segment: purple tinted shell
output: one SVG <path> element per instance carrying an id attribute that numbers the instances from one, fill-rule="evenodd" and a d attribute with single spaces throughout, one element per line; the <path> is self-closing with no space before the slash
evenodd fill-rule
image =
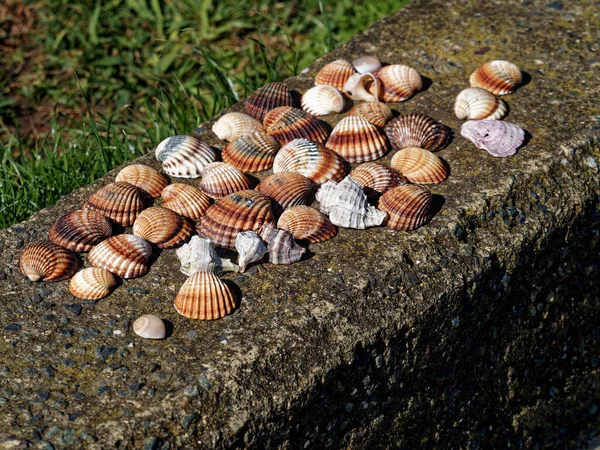
<path id="1" fill-rule="evenodd" d="M 520 127 L 514 124 L 499 120 L 472 120 L 464 123 L 461 128 L 461 135 L 474 143 L 476 147 L 488 151 L 492 156 L 503 157 L 514 155 L 523 142 L 525 137 L 525 131 Z"/>

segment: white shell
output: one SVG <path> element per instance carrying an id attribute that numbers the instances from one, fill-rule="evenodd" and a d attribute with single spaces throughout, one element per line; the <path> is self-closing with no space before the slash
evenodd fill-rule
<path id="1" fill-rule="evenodd" d="M 235 247 L 240 256 L 239 257 L 239 264 L 240 272 L 244 272 L 249 264 L 258 261 L 264 257 L 268 250 L 261 238 L 253 231 L 246 231 L 238 234 L 235 241 Z"/>
<path id="2" fill-rule="evenodd" d="M 226 141 L 233 141 L 239 137 L 249 135 L 258 132 L 264 132 L 264 128 L 261 122 L 257 120 L 250 115 L 238 112 L 232 112 L 224 115 L 217 120 L 211 129 L 219 139 Z"/>
<path id="3" fill-rule="evenodd" d="M 343 112 L 345 105 L 344 97 L 341 92 L 332 86 L 326 85 L 317 85 L 310 89 L 302 96 L 301 105 L 303 110 L 315 116 L 325 115 Z"/>
<path id="4" fill-rule="evenodd" d="M 350 77 L 345 84 L 343 90 L 346 95 L 353 100 L 357 101 L 362 100 L 370 102 L 375 102 L 379 101 L 381 81 L 376 76 L 371 73 L 366 73 L 364 74 L 355 74 Z M 375 91 L 373 95 L 366 89 L 366 83 L 370 81 L 375 84 Z"/>
<path id="5" fill-rule="evenodd" d="M 295 241 L 291 233 L 287 231 L 279 229 L 269 223 L 265 223 L 260 230 L 260 235 L 268 244 L 269 258 L 269 262 L 273 264 L 291 264 L 299 261 L 302 257 L 306 250 L 306 249 L 298 245 Z"/>
<path id="6" fill-rule="evenodd" d="M 181 178 L 196 178 L 201 176 L 204 167 L 216 160 L 216 155 L 214 151 L 211 147 L 199 140 L 191 136 L 173 136 L 162 141 L 156 148 L 156 158 L 162 161 L 163 170 L 169 175 Z"/>
<path id="7" fill-rule="evenodd" d="M 218 274 L 227 271 L 238 272 L 238 266 L 234 264 L 228 259 L 223 259 L 219 257 L 215 249 L 208 239 L 204 239 L 194 235 L 189 242 L 176 250 L 176 254 L 181 263 L 180 271 L 186 275 L 190 276 L 200 271 Z"/>
<path id="8" fill-rule="evenodd" d="M 148 314 L 140 317 L 133 322 L 133 331 L 140 336 L 147 339 L 164 339 L 166 336 L 166 328 L 164 322 L 158 317 L 152 314 Z"/>
<path id="9" fill-rule="evenodd" d="M 501 157 L 512 156 L 522 144 L 525 137 L 525 131 L 520 127 L 512 123 L 496 120 L 474 120 L 465 122 L 461 128 L 461 135 L 470 140 L 479 148 L 488 151 L 492 156 Z"/>
<path id="10" fill-rule="evenodd" d="M 370 72 L 374 72 L 383 66 L 382 65 L 378 57 L 374 56 L 363 56 L 353 60 L 352 64 L 359 74 L 369 73 Z"/>

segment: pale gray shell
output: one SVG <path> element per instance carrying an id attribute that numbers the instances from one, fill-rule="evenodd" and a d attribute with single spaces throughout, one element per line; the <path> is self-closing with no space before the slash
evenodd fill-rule
<path id="1" fill-rule="evenodd" d="M 517 149 L 522 145 L 525 138 L 525 131 L 520 127 L 512 123 L 496 120 L 474 120 L 465 122 L 461 128 L 461 135 L 474 143 L 476 147 L 488 151 L 492 156 L 501 157 L 511 156 L 516 153 Z"/>
<path id="2" fill-rule="evenodd" d="M 263 258 L 268 251 L 267 247 L 259 236 L 253 231 L 246 231 L 238 234 L 235 241 L 235 247 L 240 256 L 238 261 L 240 270 L 240 272 L 244 272 L 249 264 L 258 261 Z"/>
<path id="3" fill-rule="evenodd" d="M 190 276 L 200 271 L 214 273 L 218 275 L 222 272 L 228 271 L 237 272 L 239 268 L 229 260 L 220 258 L 215 249 L 208 239 L 204 239 L 197 236 L 193 236 L 189 243 L 185 244 L 175 251 L 181 263 L 180 271 L 186 275 Z"/>
<path id="4" fill-rule="evenodd" d="M 382 63 L 377 56 L 366 55 L 353 60 L 352 63 L 356 71 L 360 74 L 368 73 L 370 72 L 374 72 L 382 67 Z"/>
<path id="5" fill-rule="evenodd" d="M 219 139 L 226 141 L 233 141 L 240 137 L 252 134 L 256 132 L 264 132 L 264 128 L 261 122 L 260 122 L 250 115 L 238 112 L 232 112 L 224 115 L 217 120 L 211 129 Z"/>
<path id="6" fill-rule="evenodd" d="M 302 95 L 301 105 L 303 110 L 315 116 L 325 115 L 343 112 L 345 105 L 345 99 L 341 92 L 332 86 L 326 85 L 317 85 L 310 89 Z"/>
<path id="7" fill-rule="evenodd" d="M 135 320 L 132 327 L 134 332 L 139 336 L 148 339 L 164 339 L 166 336 L 166 328 L 164 322 L 158 317 L 152 314 L 148 314 L 142 316 Z"/>
<path id="8" fill-rule="evenodd" d="M 381 81 L 376 76 L 371 73 L 358 74 L 358 73 L 351 76 L 344 85 L 343 92 L 351 99 L 355 101 L 359 101 L 361 100 L 369 102 L 378 102 L 381 88 Z M 370 92 L 371 89 L 373 93 Z"/>
<path id="9" fill-rule="evenodd" d="M 462 90 L 458 95 L 455 101 L 454 108 L 455 115 L 462 120 L 502 119 L 508 111 L 507 105 L 504 101 L 485 89 L 473 87 Z"/>
<path id="10" fill-rule="evenodd" d="M 298 245 L 291 234 L 287 231 L 278 229 L 270 223 L 265 223 L 260 230 L 260 237 L 268 243 L 269 258 L 269 262 L 273 264 L 291 264 L 300 260 L 306 249 Z"/>
<path id="11" fill-rule="evenodd" d="M 191 136 L 174 136 L 166 139 L 157 146 L 156 151 L 156 158 L 162 161 L 163 170 L 169 175 L 181 178 L 197 178 L 201 176 L 204 167 L 216 160 L 216 155 L 214 151 L 211 147 L 199 140 Z"/>

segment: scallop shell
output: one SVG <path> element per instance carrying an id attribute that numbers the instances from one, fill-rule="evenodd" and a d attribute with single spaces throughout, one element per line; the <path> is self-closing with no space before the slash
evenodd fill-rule
<path id="1" fill-rule="evenodd" d="M 197 178 L 201 176 L 205 167 L 216 160 L 216 155 L 214 151 L 211 147 L 199 140 L 188 135 L 186 141 L 189 145 L 179 147 L 177 151 L 172 151 L 163 161 L 162 165 L 165 172 L 169 175 L 180 178 Z"/>
<path id="2" fill-rule="evenodd" d="M 231 112 L 224 115 L 217 120 L 213 126 L 212 130 L 220 140 L 229 141 L 234 141 L 240 137 L 250 135 L 259 132 L 264 132 L 264 128 L 261 122 L 260 122 L 250 115 L 238 112 Z"/>
<path id="3" fill-rule="evenodd" d="M 69 287 L 70 292 L 76 297 L 83 299 L 100 299 L 109 295 L 111 291 L 117 284 L 117 278 L 110 272 L 101 268 L 90 267 L 77 272 L 70 282 Z"/>
<path id="4" fill-rule="evenodd" d="M 75 273 L 79 266 L 79 261 L 76 255 L 69 250 L 51 242 L 39 242 L 28 245 L 20 255 L 19 268 L 20 272 L 32 281 L 44 281 L 53 282 L 63 280 L 69 278 Z"/>
<path id="5" fill-rule="evenodd" d="M 144 207 L 139 190 L 134 186 L 126 182 L 114 182 L 103 187 L 94 193 L 83 206 L 82 209 L 95 211 L 123 226 L 129 226 L 133 224 L 138 214 L 142 211 Z"/>
<path id="6" fill-rule="evenodd" d="M 382 63 L 377 56 L 373 56 L 367 55 L 354 59 L 352 63 L 353 66 L 358 73 L 362 74 L 371 72 L 371 73 L 376 71 L 382 67 Z"/>
<path id="7" fill-rule="evenodd" d="M 149 269 L 149 259 L 152 253 L 152 249 L 149 243 L 137 236 L 126 234 L 123 234 L 110 237 L 93 248 L 87 256 L 91 266 L 105 269 L 122 278 L 133 278 L 141 276 L 147 273 Z"/>
<path id="8" fill-rule="evenodd" d="M 382 128 L 392 119 L 393 115 L 392 110 L 385 103 L 379 102 L 366 102 L 364 103 L 360 103 L 354 106 L 348 113 L 348 115 L 358 116 L 377 126 Z"/>
<path id="9" fill-rule="evenodd" d="M 192 152 L 197 146 L 199 141 L 195 137 L 188 135 L 174 135 L 166 138 L 159 143 L 155 149 L 155 156 L 157 160 L 163 162 L 179 152 L 187 150 Z"/>
<path id="10" fill-rule="evenodd" d="M 483 120 L 479 121 L 468 121 L 463 124 L 461 128 L 461 135 L 472 141 L 476 147 L 488 151 L 492 156 L 501 157 L 511 156 L 516 153 L 517 149 L 523 144 L 525 137 L 525 131 L 520 127 L 514 124 L 502 121 L 494 120 Z"/>
<path id="11" fill-rule="evenodd" d="M 159 197 L 162 191 L 169 183 L 165 177 L 153 168 L 142 164 L 133 164 L 122 169 L 116 176 L 115 181 L 122 181 L 127 182 L 137 187 L 143 195 L 153 198 Z"/>
<path id="12" fill-rule="evenodd" d="M 304 139 L 295 139 L 282 147 L 276 156 L 273 167 L 273 173 L 286 172 L 298 172 L 317 184 L 322 184 L 329 180 L 339 181 L 344 177 L 345 173 L 344 160 L 337 154 L 323 145 Z"/>
<path id="13" fill-rule="evenodd" d="M 258 172 L 266 170 L 272 167 L 275 156 L 280 146 L 276 139 L 266 133 L 260 132 L 240 137 L 226 146 L 222 152 L 223 161 L 237 168 L 243 172 Z"/>
<path id="14" fill-rule="evenodd" d="M 197 220 L 204 214 L 211 204 L 210 198 L 199 189 L 193 186 L 180 183 L 175 183 L 166 187 L 162 192 L 163 201 L 162 206 L 174 211 L 183 216 L 193 220 Z"/>
<path id="15" fill-rule="evenodd" d="M 432 151 L 440 150 L 446 146 L 450 140 L 451 134 L 449 128 L 434 119 L 423 114 L 411 113 L 412 114 L 398 116 L 390 121 L 384 129 L 393 147 L 399 149 L 411 147 L 417 147 Z"/>
<path id="16" fill-rule="evenodd" d="M 344 110 L 345 104 L 345 99 L 341 92 L 333 86 L 325 85 L 317 85 L 303 94 L 301 102 L 302 109 L 313 116 L 327 115 L 335 113 L 340 113 Z"/>
<path id="17" fill-rule="evenodd" d="M 236 305 L 235 298 L 229 287 L 214 274 L 206 272 L 197 272 L 188 278 L 179 291 L 174 301 L 175 308 L 180 315 L 188 318 L 202 320 L 213 320 L 222 318 L 231 313 L 235 309 Z"/>
<path id="18" fill-rule="evenodd" d="M 322 143 L 326 141 L 329 134 L 323 123 L 313 116 L 300 109 L 286 106 L 272 109 L 266 116 L 264 120 L 265 128 L 268 134 L 273 136 L 282 146 L 293 140 L 299 138 L 305 138 L 315 142 Z"/>
<path id="19" fill-rule="evenodd" d="M 239 255 L 239 261 L 240 272 L 244 272 L 249 264 L 261 260 L 268 251 L 268 250 L 261 238 L 253 231 L 246 231 L 238 234 L 235 241 L 235 247 Z"/>
<path id="20" fill-rule="evenodd" d="M 278 215 L 286 209 L 293 206 L 306 204 L 307 196 L 311 189 L 312 185 L 309 179 L 297 172 L 282 172 L 275 173 L 264 178 L 255 189 L 266 195 L 272 199 L 273 214 Z"/>
<path id="21" fill-rule="evenodd" d="M 157 206 L 146 209 L 138 216 L 133 226 L 133 234 L 142 238 L 151 243 L 156 245 L 160 248 L 171 248 L 180 246 L 189 239 L 193 233 L 193 227 L 189 219 L 169 209 Z"/>
<path id="22" fill-rule="evenodd" d="M 142 316 L 135 320 L 132 327 L 134 332 L 139 336 L 148 339 L 164 339 L 166 336 L 166 328 L 164 322 L 158 317 L 152 314 L 148 314 Z"/>
<path id="23" fill-rule="evenodd" d="M 306 249 L 298 245 L 295 241 L 293 237 L 289 232 L 275 228 L 275 226 L 269 223 L 265 223 L 260 230 L 260 237 L 268 243 L 269 262 L 273 264 L 291 264 L 299 261 L 302 257 L 306 250 Z"/>
<path id="24" fill-rule="evenodd" d="M 220 258 L 215 249 L 208 239 L 204 239 L 197 236 L 193 236 L 189 243 L 185 244 L 180 248 L 176 250 L 176 254 L 181 263 L 180 271 L 186 275 L 190 276 L 200 271 L 218 274 L 228 271 L 235 272 L 239 270 L 238 266 L 234 264 L 228 259 Z"/>
<path id="25" fill-rule="evenodd" d="M 404 177 L 396 170 L 388 166 L 374 162 L 368 162 L 360 165 L 353 170 L 349 175 L 354 180 L 361 186 L 368 197 L 378 197 L 389 189 L 401 185 L 407 184 L 408 180 Z"/>
<path id="26" fill-rule="evenodd" d="M 249 97 L 245 104 L 245 109 L 246 113 L 262 122 L 269 111 L 278 107 L 285 106 L 294 106 L 293 98 L 289 90 L 286 85 L 280 82 L 272 82 L 260 88 Z"/>
<path id="27" fill-rule="evenodd" d="M 385 66 L 378 70 L 375 74 L 382 84 L 383 88 L 379 94 L 379 98 L 385 102 L 391 102 L 395 103 L 404 101 L 410 98 L 423 88 L 423 82 L 421 77 L 417 71 L 410 67 L 398 64 Z M 373 95 L 376 92 L 374 86 L 368 89 Z"/>
<path id="28" fill-rule="evenodd" d="M 315 77 L 315 85 L 327 85 L 332 86 L 340 90 L 344 89 L 344 85 L 350 76 L 351 76 L 356 72 L 352 64 L 346 60 L 340 59 L 327 64 L 319 71 Z"/>
<path id="29" fill-rule="evenodd" d="M 505 95 L 513 93 L 522 82 L 522 74 L 519 68 L 514 64 L 507 61 L 495 60 L 484 64 L 476 69 L 470 76 L 470 83 L 471 87 L 476 87 L 485 89 L 496 95 Z"/>
<path id="30" fill-rule="evenodd" d="M 250 187 L 250 180 L 238 169 L 228 164 L 220 162 L 214 162 L 205 167 L 202 179 L 199 185 L 200 189 L 210 197 L 216 199 L 222 198 L 232 193 L 249 189 Z"/>
<path id="31" fill-rule="evenodd" d="M 257 191 L 247 190 L 228 195 L 209 207 L 206 213 L 197 224 L 197 231 L 216 245 L 233 248 L 237 234 L 242 231 L 257 230 L 266 222 L 274 223 L 274 219 L 271 212 L 271 204 L 269 198 Z"/>
<path id="32" fill-rule="evenodd" d="M 454 104 L 454 112 L 458 119 L 475 120 L 488 119 L 492 120 L 497 119 L 502 119 L 506 114 L 508 110 L 506 103 L 501 99 L 484 89 L 478 88 L 466 88 L 459 93 Z"/>
<path id="33" fill-rule="evenodd" d="M 390 164 L 392 168 L 396 169 L 412 183 L 425 184 L 439 183 L 445 180 L 449 174 L 449 168 L 446 162 L 435 154 L 427 150 L 414 147 L 409 147 L 399 151 L 393 156 Z"/>
<path id="34" fill-rule="evenodd" d="M 323 242 L 332 238 L 337 234 L 337 229 L 327 217 L 312 207 L 300 205 L 292 207 L 285 211 L 278 220 L 277 228 L 290 232 L 295 239 L 301 240 L 305 240 L 311 243 Z"/>
<path id="35" fill-rule="evenodd" d="M 348 79 L 343 88 L 343 92 L 351 99 L 355 101 L 378 102 L 382 88 L 382 83 L 373 73 L 357 74 L 359 73 L 353 75 Z"/>
<path id="36" fill-rule="evenodd" d="M 358 163 L 375 160 L 383 156 L 389 150 L 389 145 L 386 137 L 384 133 L 374 125 L 358 116 L 347 116 L 340 121 L 335 127 L 325 145 L 350 163 Z"/>
<path id="37" fill-rule="evenodd" d="M 57 220 L 50 229 L 49 234 L 49 240 L 68 249 L 78 252 L 87 252 L 95 245 L 107 238 L 112 234 L 112 227 L 110 221 L 104 216 L 96 211 L 88 210 L 87 211 L 77 210 L 66 214 Z"/>
<path id="38" fill-rule="evenodd" d="M 431 211 L 431 207 L 432 195 L 427 189 L 421 186 L 413 185 L 405 185 L 396 187 L 387 191 L 379 200 L 378 207 L 383 211 L 387 212 L 389 216 L 386 225 L 389 229 L 409 231 L 418 228 L 430 220 L 432 216 Z"/>

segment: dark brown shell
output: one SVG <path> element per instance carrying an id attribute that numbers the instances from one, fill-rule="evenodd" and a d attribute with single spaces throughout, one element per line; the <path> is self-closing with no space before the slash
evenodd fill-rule
<path id="1" fill-rule="evenodd" d="M 123 226 L 129 226 L 133 224 L 138 214 L 142 211 L 144 207 L 139 190 L 134 186 L 126 182 L 114 182 L 103 187 L 94 193 L 82 207 L 83 210 L 91 210 L 96 211 L 108 218 Z"/>
<path id="2" fill-rule="evenodd" d="M 264 125 L 267 133 L 272 136 L 282 145 L 284 145 L 293 140 L 299 138 L 303 138 L 323 144 L 326 141 L 329 134 L 327 129 L 321 121 L 301 109 L 285 106 L 271 110 L 266 116 L 264 120 Z"/>
<path id="3" fill-rule="evenodd" d="M 277 224 L 277 228 L 290 232 L 295 239 L 301 240 L 305 240 L 311 243 L 327 241 L 335 236 L 337 232 L 337 227 L 331 223 L 328 217 L 311 207 L 302 205 L 291 207 L 284 212 L 279 219 Z"/>
<path id="4" fill-rule="evenodd" d="M 282 172 L 275 173 L 264 178 L 255 189 L 271 198 L 272 202 L 273 213 L 277 216 L 286 209 L 293 206 L 306 204 L 307 198 L 312 186 L 311 181 L 307 178 L 299 173 L 295 172 Z"/>
<path id="5" fill-rule="evenodd" d="M 366 195 L 370 197 L 378 197 L 389 189 L 401 185 L 407 184 L 408 180 L 404 177 L 396 170 L 388 166 L 375 162 L 368 162 L 360 165 L 353 170 L 349 175 L 353 179 L 362 187 Z"/>
<path id="6" fill-rule="evenodd" d="M 349 77 L 356 73 L 354 66 L 347 60 L 340 59 L 327 64 L 319 71 L 315 77 L 315 85 L 329 85 L 334 87 L 341 91 L 343 90 L 345 84 Z"/>
<path id="7" fill-rule="evenodd" d="M 21 254 L 19 264 L 19 271 L 33 281 L 44 281 L 53 282 L 63 280 L 71 277 L 77 270 L 79 266 L 79 261 L 76 255 L 69 250 L 51 242 L 39 242 L 28 245 Z"/>
<path id="8" fill-rule="evenodd" d="M 411 147 L 417 147 L 432 151 L 438 151 L 445 147 L 449 142 L 451 135 L 450 129 L 436 120 L 423 114 L 411 113 L 412 114 L 398 116 L 390 121 L 384 129 L 393 147 L 397 149 L 401 149 Z"/>
<path id="9" fill-rule="evenodd" d="M 269 111 L 281 106 L 294 106 L 293 98 L 289 90 L 286 85 L 280 82 L 272 82 L 260 88 L 249 97 L 245 104 L 245 109 L 246 113 L 262 122 Z"/>
<path id="10" fill-rule="evenodd" d="M 388 213 L 388 217 L 386 225 L 389 229 L 409 231 L 418 228 L 429 221 L 432 217 L 431 208 L 432 195 L 426 188 L 416 185 L 405 185 L 393 188 L 384 193 L 380 199 L 378 205 L 379 209 Z"/>
<path id="11" fill-rule="evenodd" d="M 92 210 L 78 210 L 66 214 L 57 220 L 50 229 L 49 234 L 49 240 L 68 249 L 78 252 L 87 252 L 95 245 L 107 238 L 112 234 L 112 227 L 109 220 L 101 214 Z"/>
<path id="12" fill-rule="evenodd" d="M 223 161 L 237 168 L 243 172 L 259 172 L 271 168 L 276 154 L 280 146 L 276 139 L 266 133 L 258 132 L 253 134 L 241 137 L 230 143 L 223 149 L 222 154 Z"/>
<path id="13" fill-rule="evenodd" d="M 355 116 L 347 116 L 340 121 L 335 127 L 325 145 L 330 149 L 351 163 L 359 163 L 378 159 L 384 155 L 389 149 L 388 141 L 384 133 L 378 128 L 361 117 Z"/>
<path id="14" fill-rule="evenodd" d="M 137 218 L 133 226 L 133 234 L 142 238 L 149 242 L 154 244 L 161 248 L 168 248 L 179 247 L 189 239 L 193 233 L 193 226 L 188 219 L 169 209 L 162 207 L 152 207 L 143 211 Z"/>
<path id="15" fill-rule="evenodd" d="M 178 313 L 185 317 L 200 320 L 213 320 L 222 318 L 229 314 L 235 309 L 236 303 L 235 298 L 229 287 L 214 274 L 207 272 L 197 272 L 188 278 L 179 291 L 174 301 L 174 306 Z"/>
<path id="16" fill-rule="evenodd" d="M 199 189 L 193 186 L 180 183 L 175 183 L 166 187 L 162 192 L 163 201 L 162 206 L 178 213 L 185 217 L 195 220 L 199 219 L 206 211 L 209 207 L 211 203 L 211 199 Z"/>
<path id="17" fill-rule="evenodd" d="M 210 197 L 216 199 L 222 198 L 232 193 L 249 189 L 250 187 L 250 180 L 238 169 L 228 164 L 220 162 L 215 162 L 205 167 L 202 179 L 199 185 L 200 189 Z"/>
<path id="18" fill-rule="evenodd" d="M 137 187 L 141 193 L 149 197 L 155 198 L 160 196 L 162 191 L 169 183 L 165 177 L 153 168 L 142 164 L 134 164 L 126 167 L 121 170 L 116 177 L 114 181 L 122 181 L 127 182 Z"/>
<path id="19" fill-rule="evenodd" d="M 105 240 L 93 248 L 87 256 L 91 266 L 105 269 L 122 278 L 135 278 L 146 274 L 149 269 L 149 262 L 152 252 L 152 248 L 149 243 L 140 237 L 128 234 L 122 234 L 113 236 Z"/>
<path id="20" fill-rule="evenodd" d="M 348 115 L 358 116 L 379 127 L 382 128 L 392 119 L 393 115 L 392 110 L 384 102 L 365 102 L 355 105 L 348 113 Z"/>

